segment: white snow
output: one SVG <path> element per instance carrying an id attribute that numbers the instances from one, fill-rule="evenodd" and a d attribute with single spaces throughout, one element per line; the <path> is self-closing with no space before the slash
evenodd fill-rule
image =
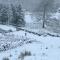
<path id="1" fill-rule="evenodd" d="M 11 60 L 21 60 L 21 58 L 17 58 L 21 55 L 21 51 L 23 53 L 26 51 L 31 52 L 31 56 L 26 56 L 25 55 L 24 60 L 60 60 L 60 37 L 44 36 L 45 35 L 39 36 L 29 33 L 22 31 L 18 31 L 20 32 L 17 32 L 13 33 L 15 32 L 9 34 L 14 34 L 12 35 L 17 36 L 17 35 L 19 36 L 15 38 L 20 38 L 20 36 L 23 36 L 22 41 L 25 37 L 26 38 L 26 42 L 21 46 L 17 46 L 16 48 L 12 49 L 6 51 L 0 52 L 0 60 L 1 60 L 6 57 L 10 59 Z M 35 41 L 31 43 L 25 43 L 28 41 Z M 15 45 L 18 44 L 19 41 L 17 41 L 16 40 Z M 14 41 L 12 41 L 13 45 L 12 46 L 14 45 Z M 25 33 L 27 33 L 26 37 L 25 34 Z M 27 40 L 27 38 L 28 38 L 28 39 Z M 8 41 L 9 41 L 9 40 L 8 39 Z"/>
<path id="2" fill-rule="evenodd" d="M 37 19 L 31 12 L 27 11 L 25 11 L 24 20 L 25 18 L 26 23 L 32 23 L 36 21 Z"/>
<path id="3" fill-rule="evenodd" d="M 16 28 L 15 28 L 11 26 L 4 25 L 0 25 L 0 29 L 8 31 L 9 30 L 16 31 Z"/>
<path id="4" fill-rule="evenodd" d="M 32 21 L 31 13 L 27 11 L 26 13 L 25 11 L 25 19 L 26 23 L 31 23 Z"/>

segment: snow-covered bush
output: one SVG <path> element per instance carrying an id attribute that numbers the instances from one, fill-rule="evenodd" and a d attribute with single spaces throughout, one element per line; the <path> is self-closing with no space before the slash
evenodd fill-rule
<path id="1" fill-rule="evenodd" d="M 52 14 L 52 16 L 50 17 L 53 21 L 53 19 L 56 20 L 60 20 L 60 8 L 58 8 L 56 13 Z"/>

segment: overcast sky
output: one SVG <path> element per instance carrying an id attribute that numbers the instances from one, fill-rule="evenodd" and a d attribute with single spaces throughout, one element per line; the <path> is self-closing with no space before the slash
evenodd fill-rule
<path id="1" fill-rule="evenodd" d="M 2 2 L 7 4 L 9 1 L 14 4 L 17 3 L 15 4 L 21 3 L 23 8 L 30 11 L 34 11 L 37 10 L 37 9 L 39 6 L 42 0 L 0 0 L 0 4 Z M 60 2 L 60 0 L 55 0 L 56 2 Z M 18 3 L 18 1 L 19 1 L 19 2 Z"/>
<path id="2" fill-rule="evenodd" d="M 41 7 L 39 7 L 42 0 L 21 0 L 23 4 L 21 5 L 28 10 L 32 11 L 36 11 L 34 10 L 39 11 L 37 10 Z M 57 3 L 60 3 L 60 0 L 54 0 L 56 4 Z"/>

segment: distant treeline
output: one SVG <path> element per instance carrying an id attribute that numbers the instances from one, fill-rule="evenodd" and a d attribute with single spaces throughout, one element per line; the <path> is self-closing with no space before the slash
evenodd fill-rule
<path id="1" fill-rule="evenodd" d="M 20 4 L 15 5 L 11 4 L 5 5 L 7 4 L 0 4 L 0 24 L 5 24 L 17 26 L 24 26 L 25 24 L 24 18 L 24 14 L 22 10 L 22 8 Z"/>

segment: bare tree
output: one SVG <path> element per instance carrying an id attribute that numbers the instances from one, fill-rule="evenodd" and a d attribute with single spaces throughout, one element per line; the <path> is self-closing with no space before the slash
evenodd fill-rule
<path id="1" fill-rule="evenodd" d="M 43 26 L 41 27 L 45 28 L 46 17 L 47 13 L 54 11 L 53 10 L 54 4 L 54 0 L 42 0 L 41 4 L 40 5 L 42 9 L 43 13 Z"/>

